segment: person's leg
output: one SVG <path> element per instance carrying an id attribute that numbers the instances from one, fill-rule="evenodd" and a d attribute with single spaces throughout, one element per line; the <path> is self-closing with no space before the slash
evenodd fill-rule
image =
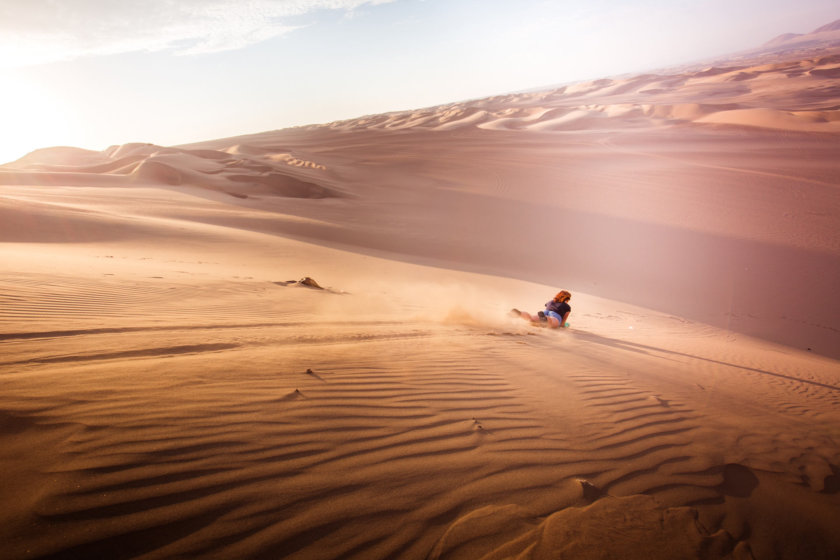
<path id="1" fill-rule="evenodd" d="M 521 312 L 521 315 L 523 319 L 533 322 L 539 322 L 539 317 L 531 314 L 527 312 Z"/>
<path id="2" fill-rule="evenodd" d="M 525 320 L 532 322 L 539 322 L 539 317 L 533 316 L 528 312 L 520 311 L 515 308 L 511 310 L 510 314 L 515 317 L 518 316 Z"/>

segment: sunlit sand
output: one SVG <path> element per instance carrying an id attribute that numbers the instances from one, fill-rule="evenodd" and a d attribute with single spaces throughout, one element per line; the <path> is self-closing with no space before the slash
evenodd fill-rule
<path id="1" fill-rule="evenodd" d="M 0 445 L 2 558 L 756 558 L 836 558 L 840 553 L 840 383 L 837 287 L 840 276 L 840 92 L 840 50 L 615 79 L 176 147 L 129 143 L 100 152 L 49 147 L 0 168 Z M 561 288 L 573 292 L 569 329 L 541 329 L 507 315 L 512 306 L 535 313 Z M 295 282 L 311 276 L 320 288 Z"/>

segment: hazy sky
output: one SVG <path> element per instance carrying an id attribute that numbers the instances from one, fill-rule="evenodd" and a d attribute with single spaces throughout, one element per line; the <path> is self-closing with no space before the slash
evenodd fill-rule
<path id="1" fill-rule="evenodd" d="M 38 147 L 69 145 L 99 150 L 111 145 L 137 141 L 171 145 L 426 106 L 560 83 L 657 68 L 755 47 L 784 32 L 804 33 L 840 17 L 838 0 L 175 0 L 0 0 L 0 162 L 11 161 Z"/>

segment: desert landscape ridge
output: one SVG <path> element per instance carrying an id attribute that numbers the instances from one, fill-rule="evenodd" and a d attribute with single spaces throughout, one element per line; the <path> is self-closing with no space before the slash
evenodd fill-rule
<path id="1" fill-rule="evenodd" d="M 0 167 L 0 504 L 0 559 L 138 558 L 665 559 L 831 559 L 840 557 L 840 325 L 840 23 L 805 34 L 780 36 L 761 48 L 707 64 L 177 146 L 127 142 L 98 152 L 70 147 L 44 148 Z M 550 330 L 509 315 L 511 307 L 536 312 L 560 289 L 572 291 L 570 327 Z"/>

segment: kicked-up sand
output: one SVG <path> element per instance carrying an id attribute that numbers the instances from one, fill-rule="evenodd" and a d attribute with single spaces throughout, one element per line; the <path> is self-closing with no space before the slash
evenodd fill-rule
<path id="1" fill-rule="evenodd" d="M 99 152 L 62 148 L 43 150 L 0 168 L 0 558 L 371 558 L 442 559 L 643 558 L 826 559 L 840 556 L 840 307 L 835 296 L 840 274 L 840 131 L 837 51 L 781 55 L 724 66 L 623 78 L 173 148 L 133 143 Z M 551 331 L 508 316 L 511 307 L 535 312 L 561 288 L 572 291 L 570 328 Z"/>

